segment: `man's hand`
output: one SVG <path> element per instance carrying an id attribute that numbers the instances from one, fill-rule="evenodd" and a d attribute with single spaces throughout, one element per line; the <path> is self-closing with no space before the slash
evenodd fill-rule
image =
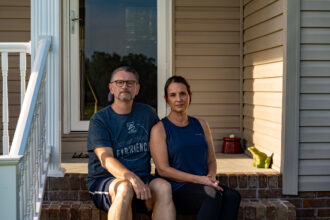
<path id="1" fill-rule="evenodd" d="M 151 192 L 149 187 L 145 184 L 144 183 L 138 176 L 132 173 L 131 174 L 129 178 L 128 176 L 128 179 L 132 185 L 135 192 L 137 198 L 142 200 L 146 200 L 151 198 Z"/>
<path id="2" fill-rule="evenodd" d="M 137 198 L 142 200 L 146 200 L 150 198 L 151 198 L 151 192 L 149 188 L 139 177 L 129 170 L 123 165 L 115 158 L 113 156 L 113 152 L 112 148 L 106 147 L 102 147 L 104 148 L 98 148 L 94 149 L 95 154 L 96 154 L 101 162 L 102 167 L 108 170 L 108 172 L 112 174 L 116 179 L 129 181 L 132 185 L 135 192 Z"/>

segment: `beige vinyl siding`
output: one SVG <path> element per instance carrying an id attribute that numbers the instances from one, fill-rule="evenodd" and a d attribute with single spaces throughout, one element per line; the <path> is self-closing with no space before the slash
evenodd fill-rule
<path id="1" fill-rule="evenodd" d="M 0 42 L 26 42 L 30 41 L 30 0 L 0 0 Z M 9 61 L 8 84 L 8 91 L 9 113 L 9 131 L 10 141 L 12 140 L 16 126 L 19 114 L 20 108 L 20 83 L 19 60 L 19 54 L 9 54 Z M 28 55 L 27 62 L 27 80 L 29 75 L 30 69 L 30 59 Z M 0 95 L 2 98 L 2 77 L 0 77 Z M 0 116 L 2 119 L 2 102 L 1 100 L 0 110 Z M 0 133 L 2 134 L 2 124 Z M 2 148 L 1 146 L 0 151 L 2 154 Z M 1 144 L 2 142 L 2 135 L 1 136 Z M 1 65 L 0 68 L 1 71 Z"/>
<path id="2" fill-rule="evenodd" d="M 25 42 L 30 41 L 30 0 L 1 0 L 0 3 L 0 42 Z"/>
<path id="3" fill-rule="evenodd" d="M 243 73 L 244 80 L 243 85 L 243 92 L 244 90 L 243 101 L 244 105 L 243 110 L 243 134 L 246 141 L 246 147 L 255 146 L 260 150 L 270 155 L 274 152 L 273 161 L 273 168 L 279 170 L 281 162 L 282 102 L 283 82 L 283 40 L 284 36 L 283 29 L 283 0 L 253 0 L 251 1 L 244 1 L 244 33 L 243 37 L 244 41 L 243 54 L 244 54 L 243 63 L 244 68 Z"/>
<path id="4" fill-rule="evenodd" d="M 324 190 L 329 191 L 330 167 L 329 161 L 330 157 L 330 6 L 329 1 L 321 0 L 316 1 L 308 0 L 301 0 L 301 56 L 300 95 L 300 114 L 299 163 L 299 191 L 317 191 Z"/>
<path id="5" fill-rule="evenodd" d="M 240 89 L 240 0 L 174 0 L 174 36 L 173 40 L 174 44 L 174 70 L 173 75 L 181 75 L 185 77 L 191 85 L 192 91 L 192 103 L 189 110 L 189 114 L 207 120 L 211 128 L 215 144 L 216 151 L 220 152 L 223 137 L 233 134 L 240 137 L 240 116 L 241 112 L 240 105 L 241 100 Z"/>
<path id="6" fill-rule="evenodd" d="M 64 155 L 68 155 L 71 157 L 75 152 L 79 154 L 79 153 L 88 151 L 87 150 L 87 132 L 82 132 L 80 133 L 76 132 L 72 132 L 69 134 L 62 134 L 61 140 L 62 142 L 62 154 Z"/>

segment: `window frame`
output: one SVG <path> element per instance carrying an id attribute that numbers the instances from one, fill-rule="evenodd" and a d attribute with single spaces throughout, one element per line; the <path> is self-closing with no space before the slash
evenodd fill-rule
<path id="1" fill-rule="evenodd" d="M 70 0 L 63 3 L 62 12 L 63 16 L 63 89 L 62 93 L 63 99 L 63 133 L 67 134 L 71 132 L 83 132 L 88 131 L 89 121 L 81 121 L 79 115 L 80 98 L 79 83 L 79 71 L 76 69 L 79 64 L 79 37 L 77 33 L 79 26 L 78 22 L 72 24 L 71 17 L 71 12 L 72 8 L 76 8 L 75 13 L 77 18 L 79 15 L 79 0 Z M 166 103 L 164 99 L 163 89 L 166 79 L 172 75 L 172 56 L 173 47 L 172 42 L 173 34 L 172 30 L 173 20 L 172 15 L 173 11 L 172 0 L 165 1 L 161 0 L 157 0 L 157 80 L 157 111 L 159 117 L 161 118 L 165 116 L 167 111 L 166 107 Z M 74 34 L 71 33 L 72 25 L 74 25 L 75 30 Z"/>

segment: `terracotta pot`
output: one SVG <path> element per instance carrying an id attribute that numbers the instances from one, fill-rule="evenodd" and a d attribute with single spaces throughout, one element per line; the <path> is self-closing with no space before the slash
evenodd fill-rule
<path id="1" fill-rule="evenodd" d="M 233 154 L 243 153 L 241 146 L 240 139 L 241 138 L 233 137 L 234 138 L 229 137 L 225 137 L 223 138 L 222 151 L 220 152 L 224 153 Z"/>

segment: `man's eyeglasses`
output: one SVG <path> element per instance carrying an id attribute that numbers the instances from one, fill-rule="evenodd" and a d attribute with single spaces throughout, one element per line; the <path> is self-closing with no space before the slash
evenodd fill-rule
<path id="1" fill-rule="evenodd" d="M 122 87 L 123 87 L 125 83 L 127 87 L 133 87 L 137 82 L 133 80 L 116 80 L 109 83 L 114 83 L 117 85 L 115 86 Z"/>

